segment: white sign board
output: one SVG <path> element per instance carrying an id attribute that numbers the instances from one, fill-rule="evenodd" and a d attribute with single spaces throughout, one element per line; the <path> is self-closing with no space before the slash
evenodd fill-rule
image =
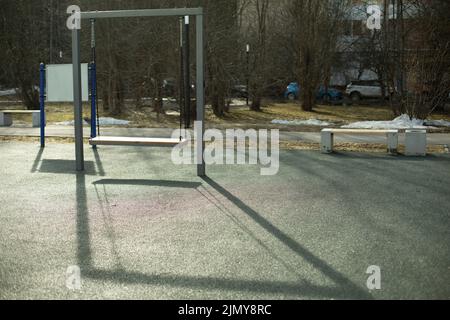
<path id="1" fill-rule="evenodd" d="M 48 102 L 73 102 L 73 68 L 72 64 L 60 64 L 56 65 L 47 65 L 46 76 L 46 94 Z M 86 63 L 81 65 L 81 76 L 82 84 L 81 88 L 82 92 L 82 101 L 89 101 L 88 73 L 88 64 Z"/>

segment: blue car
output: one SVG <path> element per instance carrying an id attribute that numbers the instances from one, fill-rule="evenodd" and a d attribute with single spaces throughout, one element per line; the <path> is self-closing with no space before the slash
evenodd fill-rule
<path id="1" fill-rule="evenodd" d="M 342 92 L 336 89 L 332 88 L 328 88 L 328 90 L 325 89 L 325 86 L 321 85 L 316 95 L 317 100 L 328 101 L 337 101 L 342 100 L 343 96 Z M 288 86 L 285 92 L 285 98 L 292 101 L 298 99 L 300 95 L 300 88 L 297 82 L 293 82 L 288 85 Z"/>

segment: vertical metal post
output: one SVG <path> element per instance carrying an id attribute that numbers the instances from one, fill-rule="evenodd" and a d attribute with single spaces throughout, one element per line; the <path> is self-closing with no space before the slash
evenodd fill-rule
<path id="1" fill-rule="evenodd" d="M 91 24 L 91 48 L 92 62 L 96 63 L 96 53 L 95 48 L 96 50 L 95 27 L 95 19 L 92 19 L 90 20 Z"/>
<path id="2" fill-rule="evenodd" d="M 94 94 L 93 99 L 91 102 L 91 128 L 98 129 L 93 131 L 93 137 L 100 136 L 100 127 L 98 109 L 97 81 L 96 64 L 96 46 L 95 23 L 95 19 L 91 19 L 91 62 L 94 66 L 93 71 L 93 76 L 90 90 L 94 90 Z M 94 150 L 96 147 L 94 145 Z"/>
<path id="3" fill-rule="evenodd" d="M 180 16 L 179 21 L 179 59 L 180 57 L 179 64 L 180 69 L 179 78 L 179 94 L 180 122 L 180 141 L 181 141 L 183 137 L 182 138 L 181 134 L 183 127 L 183 123 L 185 123 L 184 103 L 183 99 L 184 95 L 184 68 L 183 45 L 183 38 L 184 22 L 184 18 Z"/>
<path id="4" fill-rule="evenodd" d="M 204 41 L 203 18 L 203 14 L 201 14 L 196 16 L 196 80 L 196 91 L 197 95 L 196 99 L 197 105 L 197 121 L 201 126 L 201 136 L 197 137 L 196 143 L 196 147 L 197 153 L 201 159 L 200 163 L 197 164 L 197 175 L 201 177 L 206 175 L 206 169 L 204 159 L 204 151 L 205 145 L 204 140 L 204 132 L 205 128 L 204 121 L 205 116 L 204 103 Z"/>
<path id="5" fill-rule="evenodd" d="M 41 63 L 40 66 L 40 140 L 41 148 L 45 148 L 45 127 L 46 123 L 45 110 L 45 95 L 46 85 L 45 87 L 46 77 L 45 79 L 46 68 L 44 63 Z"/>
<path id="6" fill-rule="evenodd" d="M 50 0 L 49 3 L 50 22 L 50 30 L 49 49 L 49 63 L 52 64 L 53 64 L 53 24 L 54 24 L 53 19 L 53 9 L 54 11 L 53 4 L 53 0 Z"/>
<path id="7" fill-rule="evenodd" d="M 90 87 L 91 95 L 90 93 L 91 105 L 91 138 L 95 138 L 97 135 L 97 128 L 96 130 L 97 122 L 97 116 L 96 95 L 97 97 L 96 78 L 96 66 L 95 62 L 91 62 L 90 67 Z"/>
<path id="8" fill-rule="evenodd" d="M 96 90 L 96 54 L 95 31 L 95 19 L 91 19 L 91 61 L 89 70 L 90 72 L 90 88 L 91 110 L 91 133 L 90 137 L 94 139 L 97 135 L 96 131 L 97 121 Z M 97 146 L 93 146 L 94 150 Z"/>
<path id="9" fill-rule="evenodd" d="M 80 43 L 80 30 L 76 28 L 72 30 L 72 52 L 73 74 L 73 80 L 74 108 L 75 136 L 75 145 L 76 167 L 76 171 L 84 171 L 84 161 L 83 138 L 82 102 L 81 81 Z"/>
<path id="10" fill-rule="evenodd" d="M 400 47 L 401 45 L 400 54 L 400 69 L 401 67 L 400 76 L 400 91 L 403 99 L 405 98 L 406 84 L 406 79 L 407 79 L 406 75 L 405 64 L 405 45 L 406 39 L 405 28 L 405 24 L 404 5 L 403 0 L 399 0 L 398 5 L 399 6 L 398 13 L 400 16 L 400 26 L 401 42 Z"/>
<path id="11" fill-rule="evenodd" d="M 246 106 L 249 106 L 249 98 L 250 90 L 249 86 L 250 74 L 249 64 L 250 46 L 248 43 L 246 46 Z"/>
<path id="12" fill-rule="evenodd" d="M 185 124 L 186 128 L 190 128 L 191 112 L 191 90 L 190 67 L 190 35 L 189 16 L 185 16 L 183 39 L 184 66 L 184 92 L 185 114 Z"/>

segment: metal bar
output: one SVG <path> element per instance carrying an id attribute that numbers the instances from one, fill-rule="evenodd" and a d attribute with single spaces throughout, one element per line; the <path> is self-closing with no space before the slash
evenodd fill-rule
<path id="1" fill-rule="evenodd" d="M 184 76 L 184 97 L 185 109 L 184 107 L 185 113 L 184 112 L 185 119 L 185 129 L 190 128 L 191 112 L 191 91 L 190 66 L 190 34 L 189 17 L 186 15 L 184 25 L 183 42 L 184 68 L 183 66 Z"/>
<path id="2" fill-rule="evenodd" d="M 114 18 L 140 17 L 154 17 L 175 16 L 198 15 L 203 15 L 203 8 L 176 8 L 174 9 L 155 9 L 133 10 L 127 10 L 105 11 L 97 11 L 81 12 L 81 19 L 91 19 Z"/>
<path id="3" fill-rule="evenodd" d="M 92 19 L 90 20 L 91 24 L 91 50 L 95 50 L 96 45 L 95 28 L 95 19 Z"/>
<path id="4" fill-rule="evenodd" d="M 197 51 L 197 59 L 196 63 L 197 81 L 196 87 L 197 97 L 197 119 L 200 125 L 200 135 L 196 141 L 196 149 L 199 155 L 199 163 L 197 167 L 197 172 L 198 176 L 206 176 L 206 171 L 205 164 L 203 155 L 205 146 L 204 140 L 204 120 L 205 116 L 204 103 L 204 41 L 203 18 L 203 8 L 179 8 L 175 9 L 161 9 L 139 10 L 103 11 L 80 12 L 80 19 L 124 18 L 129 17 L 148 17 L 187 16 L 196 15 Z M 83 133 L 82 116 L 81 76 L 80 47 L 80 30 L 74 29 L 72 32 L 72 48 L 73 70 L 75 133 L 76 165 L 77 171 L 84 171 Z"/>
<path id="5" fill-rule="evenodd" d="M 44 63 L 41 63 L 40 66 L 40 138 L 41 148 L 45 148 L 45 127 L 46 123 L 45 110 L 45 85 L 46 77 L 45 79 L 46 68 Z"/>
<path id="6" fill-rule="evenodd" d="M 247 45 L 246 54 L 246 92 L 247 90 L 246 99 L 246 106 L 249 106 L 249 94 L 250 90 L 249 89 L 250 77 L 249 60 L 250 51 L 249 50 L 249 45 Z"/>
<path id="7" fill-rule="evenodd" d="M 74 29 L 72 32 L 72 52 L 73 74 L 73 80 L 74 108 L 75 136 L 76 171 L 84 171 L 84 161 L 83 138 L 82 102 L 81 81 L 80 43 L 80 30 Z"/>
<path id="8" fill-rule="evenodd" d="M 97 85 L 96 58 L 96 47 L 95 26 L 95 19 L 91 19 L 91 60 L 92 62 L 95 66 L 94 74 L 95 76 L 94 80 L 92 87 L 95 87 L 95 109 L 96 107 L 95 113 L 96 123 L 95 125 L 97 129 L 97 134 L 96 132 L 95 136 L 100 136 L 100 126 L 98 108 L 99 103 L 98 102 Z M 91 117 L 92 119 L 92 115 L 91 113 Z"/>
<path id="9" fill-rule="evenodd" d="M 97 135 L 97 113 L 96 98 L 97 94 L 96 81 L 96 64 L 93 62 L 91 62 L 90 67 L 90 81 L 91 79 L 90 87 L 91 93 L 90 97 L 91 101 L 91 138 L 95 138 Z"/>
<path id="10" fill-rule="evenodd" d="M 50 24 L 50 30 L 49 49 L 49 63 L 52 64 L 53 64 L 53 34 L 54 30 L 53 25 L 54 25 L 53 18 L 53 14 L 54 10 L 53 5 L 53 0 L 50 0 L 49 3 Z"/>
<path id="11" fill-rule="evenodd" d="M 197 81 L 196 85 L 197 101 L 197 121 L 201 126 L 201 135 L 197 137 L 196 144 L 196 148 L 199 162 L 197 165 L 197 175 L 201 177 L 206 175 L 206 169 L 203 155 L 205 146 L 204 139 L 204 132 L 205 128 L 204 123 L 205 112 L 204 107 L 204 40 L 203 19 L 203 15 L 196 15 L 196 77 Z"/>
<path id="12" fill-rule="evenodd" d="M 180 120 L 180 142 L 182 139 L 181 133 L 183 128 L 183 123 L 185 123 L 184 108 L 183 94 L 184 90 L 183 88 L 184 84 L 184 74 L 183 70 L 184 66 L 183 47 L 183 30 L 184 18 L 180 16 L 179 25 L 179 35 L 180 39 L 179 48 L 179 53 L 180 61 L 179 59 L 180 66 L 179 64 L 180 69 L 179 78 L 179 99 L 180 117 L 179 122 Z"/>
<path id="13" fill-rule="evenodd" d="M 95 19 L 91 19 L 91 53 L 90 76 L 90 81 L 91 79 L 90 88 L 91 96 L 90 94 L 91 102 L 91 138 L 95 138 L 97 135 L 96 131 L 97 131 L 98 118 L 97 109 L 97 91 L 96 82 L 97 84 L 96 75 L 96 54 L 95 23 Z"/>

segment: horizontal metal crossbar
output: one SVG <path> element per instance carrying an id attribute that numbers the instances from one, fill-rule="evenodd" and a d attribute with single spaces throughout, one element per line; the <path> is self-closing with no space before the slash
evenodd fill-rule
<path id="1" fill-rule="evenodd" d="M 113 18 L 141 17 L 157 17 L 180 16 L 186 16 L 203 15 L 203 8 L 175 8 L 173 9 L 153 9 L 131 10 L 100 11 L 96 11 L 80 12 L 81 19 L 90 19 Z"/>

